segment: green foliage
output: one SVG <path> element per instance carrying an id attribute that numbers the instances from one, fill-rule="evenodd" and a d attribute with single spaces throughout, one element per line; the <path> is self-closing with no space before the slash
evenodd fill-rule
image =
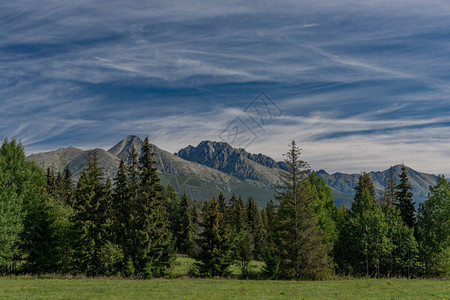
<path id="1" fill-rule="evenodd" d="M 315 211 L 317 199 L 317 194 L 311 182 L 307 180 L 308 164 L 300 160 L 300 150 L 292 140 L 290 151 L 286 154 L 287 158 L 285 162 L 289 168 L 289 172 L 280 172 L 280 180 L 282 184 L 276 194 L 276 198 L 280 203 L 277 214 L 275 230 L 273 237 L 273 248 L 276 254 L 280 259 L 279 277 L 284 278 L 305 278 L 316 279 L 323 278 L 329 275 L 331 270 L 331 264 L 328 254 L 329 248 L 325 241 L 323 231 L 318 228 L 318 217 Z M 272 251 L 269 247 L 268 251 Z"/>
<path id="2" fill-rule="evenodd" d="M 114 275 L 120 273 L 122 263 L 124 259 L 123 251 L 122 251 L 121 247 L 115 244 L 111 243 L 111 241 L 107 241 L 101 248 L 99 252 L 99 263 L 102 274 L 109 275 Z"/>
<path id="3" fill-rule="evenodd" d="M 4 274 L 16 271 L 23 271 L 37 273 L 57 271 L 60 260 L 60 255 L 58 247 L 59 241 L 55 224 L 58 215 L 58 210 L 45 191 L 46 183 L 44 174 L 37 166 L 26 160 L 22 146 L 14 141 L 5 140 L 0 150 L 0 259 L 0 272 Z"/>
<path id="4" fill-rule="evenodd" d="M 71 178 L 71 173 L 68 165 L 62 174 L 48 169 L 47 174 L 26 160 L 22 147 L 14 140 L 5 140 L 0 149 L 0 274 L 26 273 L 70 272 L 91 275 L 122 275 L 149 278 L 167 275 L 175 258 L 175 249 L 196 258 L 196 273 L 207 277 L 226 276 L 239 267 L 242 277 L 247 278 L 251 272 L 251 259 L 264 260 L 264 275 L 271 279 L 290 278 L 320 279 L 329 276 L 332 265 L 330 255 L 339 273 L 357 276 L 450 276 L 450 183 L 441 175 L 435 187 L 430 187 L 429 199 L 420 207 L 416 226 L 412 195 L 404 167 L 397 186 L 392 168 L 380 198 L 375 201 L 375 189 L 367 173 L 360 176 L 351 210 L 334 207 L 332 190 L 313 172 L 309 174 L 308 164 L 300 160 L 300 150 L 293 142 L 285 160 L 291 171 L 280 173 L 281 184 L 275 195 L 279 207 L 271 200 L 263 211 L 259 210 L 254 199 L 250 196 L 245 206 L 242 198 L 233 194 L 228 205 L 222 192 L 218 200 L 206 201 L 200 214 L 196 202 L 192 205 L 185 192 L 181 200 L 170 185 L 165 190 L 159 182 L 150 144 L 146 138 L 140 162 L 136 151 L 132 155 L 128 166 L 122 161 L 115 179 L 114 190 L 98 166 L 98 159 L 95 152 L 91 153 L 75 190 Z"/>
<path id="5" fill-rule="evenodd" d="M 336 225 L 336 219 L 337 209 L 334 203 L 334 200 L 332 190 L 326 183 L 324 179 L 317 176 L 315 172 L 312 172 L 309 177 L 309 181 L 311 182 L 313 191 L 316 195 L 315 207 L 314 209 L 318 219 L 318 222 L 317 226 L 319 230 L 323 231 L 325 240 L 331 253 L 338 236 Z"/>
<path id="6" fill-rule="evenodd" d="M 435 276 L 450 276 L 450 184 L 443 175 L 440 175 L 436 185 L 430 187 L 429 199 L 420 207 L 418 225 L 421 255 L 421 260 L 423 263 L 426 275 Z"/>
<path id="7" fill-rule="evenodd" d="M 253 236 L 247 231 L 243 230 L 233 235 L 233 239 L 232 246 L 235 260 L 239 265 L 241 272 L 243 278 L 247 278 L 250 274 L 250 263 L 253 258 L 254 245 Z"/>
<path id="8" fill-rule="evenodd" d="M 162 276 L 171 265 L 174 259 L 174 246 L 170 229 L 169 217 L 167 213 L 168 200 L 164 193 L 164 187 L 159 183 L 159 179 L 156 173 L 155 161 L 153 159 L 153 154 L 147 137 L 144 142 L 143 153 L 140 160 L 138 193 L 136 198 L 132 205 L 132 209 L 130 213 L 132 214 L 131 235 L 132 244 L 131 253 L 136 271 L 137 275 L 152 276 Z"/>
<path id="9" fill-rule="evenodd" d="M 400 214 L 403 221 L 409 228 L 414 228 L 416 224 L 414 202 L 412 201 L 413 193 L 410 192 L 412 189 L 408 181 L 408 177 L 406 172 L 406 168 L 403 166 L 401 167 L 402 172 L 400 176 L 400 182 L 397 187 L 397 191 L 396 195 L 397 201 L 397 205 L 400 210 Z"/>
<path id="10" fill-rule="evenodd" d="M 27 177 L 29 164 L 25 160 L 25 156 L 22 147 L 14 140 L 11 141 L 5 140 L 0 149 L 0 246 L 0 274 L 6 274 L 16 271 L 21 259 L 20 240 L 20 235 L 24 229 L 23 220 L 25 212 L 23 208 L 26 189 L 31 187 L 32 184 Z"/>
<path id="11" fill-rule="evenodd" d="M 404 225 L 396 208 L 392 205 L 384 207 L 384 211 L 378 207 L 374 197 L 374 189 L 368 174 L 363 173 L 360 177 L 355 198 L 350 212 L 340 212 L 340 220 L 343 224 L 340 229 L 340 233 L 336 251 L 336 261 L 341 272 L 358 276 L 410 276 L 416 265 L 417 253 L 417 245 L 413 235 L 413 231 Z"/>
<path id="12" fill-rule="evenodd" d="M 206 277 L 227 276 L 230 272 L 229 268 L 232 263 L 232 250 L 231 235 L 226 224 L 225 225 L 223 213 L 219 209 L 219 202 L 214 198 L 211 202 L 205 201 L 202 211 L 202 224 L 201 222 L 202 231 L 197 240 L 200 250 L 199 254 L 195 257 L 197 261 L 196 265 L 198 268 L 201 275 Z"/>
<path id="13" fill-rule="evenodd" d="M 247 229 L 252 238 L 253 242 L 253 257 L 256 259 L 262 259 L 264 254 L 265 242 L 265 227 L 262 221 L 261 214 L 253 198 L 250 195 L 247 202 L 246 210 L 247 220 Z"/>
<path id="14" fill-rule="evenodd" d="M 73 231 L 74 251 L 73 262 L 75 270 L 83 272 L 89 275 L 103 274 L 105 271 L 100 260 L 100 253 L 107 242 L 112 240 L 112 219 L 113 219 L 111 187 L 109 181 L 105 182 L 102 172 L 98 166 L 98 158 L 95 151 L 89 154 L 86 166 L 81 175 L 78 182 L 75 194 L 74 213 L 72 217 Z"/>
<path id="15" fill-rule="evenodd" d="M 192 214 L 187 195 L 185 191 L 181 198 L 181 201 L 179 209 L 179 217 L 176 221 L 177 227 L 176 238 L 177 248 L 180 253 L 188 254 L 192 254 L 192 249 L 194 241 L 194 225 L 192 219 Z"/>
<path id="16" fill-rule="evenodd" d="M 170 226 L 171 233 L 172 235 L 175 239 L 175 241 L 177 237 L 177 233 L 179 230 L 180 209 L 180 198 L 177 193 L 175 189 L 172 185 L 168 184 L 165 189 L 164 192 L 165 196 L 167 199 L 167 209 Z M 177 242 L 177 246 L 178 248 L 178 244 Z"/>
<path id="17" fill-rule="evenodd" d="M 130 277 L 134 275 L 135 274 L 135 270 L 133 262 L 131 258 L 127 258 L 129 259 L 126 259 L 124 267 L 124 273 L 123 273 L 126 277 Z"/>
<path id="18" fill-rule="evenodd" d="M 232 229 L 233 232 L 238 232 L 245 229 L 246 227 L 246 218 L 244 205 L 243 200 L 241 196 L 237 197 L 233 192 L 233 194 L 229 202 L 230 202 L 230 206 L 228 210 L 229 214 L 228 219 L 229 224 Z"/>

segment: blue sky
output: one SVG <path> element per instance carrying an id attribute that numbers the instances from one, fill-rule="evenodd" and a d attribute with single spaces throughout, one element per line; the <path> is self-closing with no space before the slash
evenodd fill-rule
<path id="1" fill-rule="evenodd" d="M 108 148 L 129 134 L 148 135 L 153 143 L 171 152 L 203 140 L 223 140 L 257 153 L 262 152 L 280 160 L 292 138 L 303 148 L 304 159 L 315 169 L 351 172 L 385 169 L 394 164 L 403 163 L 421 171 L 450 175 L 450 2 L 434 0 L 370 1 L 136 1 L 17 1 L 0 2 L 0 137 L 20 138 L 28 154 L 73 145 L 85 149 L 99 147 Z M 252 101 L 263 91 L 271 100 L 263 100 L 274 109 L 261 118 L 251 115 Z M 237 122 L 245 129 L 248 140 L 234 140 L 223 133 Z"/>

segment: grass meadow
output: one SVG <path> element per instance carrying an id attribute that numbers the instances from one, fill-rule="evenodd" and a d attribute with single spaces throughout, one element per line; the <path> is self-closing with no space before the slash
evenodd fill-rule
<path id="1" fill-rule="evenodd" d="M 396 279 L 340 279 L 324 281 L 285 281 L 263 280 L 239 280 L 239 268 L 234 265 L 231 279 L 205 279 L 191 278 L 186 275 L 192 267 L 193 261 L 186 257 L 178 257 L 170 279 L 134 280 L 114 277 L 108 278 L 90 278 L 53 275 L 37 276 L 12 276 L 0 278 L 0 299 L 7 299 L 259 299 L 406 299 L 450 299 L 450 280 Z M 258 262 L 253 262 L 253 272 L 259 273 L 262 264 Z"/>

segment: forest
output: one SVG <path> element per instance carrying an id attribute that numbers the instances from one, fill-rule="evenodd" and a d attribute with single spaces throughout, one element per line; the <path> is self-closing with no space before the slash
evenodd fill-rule
<path id="1" fill-rule="evenodd" d="M 164 187 L 160 182 L 148 137 L 144 141 L 143 155 L 134 154 L 130 163 L 121 162 L 118 172 L 113 180 L 106 178 L 99 167 L 95 152 L 89 156 L 81 176 L 75 185 L 68 165 L 61 174 L 41 169 L 33 163 L 26 160 L 23 148 L 16 140 L 5 140 L 0 149 L 0 274 L 83 274 L 87 276 L 118 276 L 132 278 L 147 278 L 164 277 L 169 273 L 178 254 L 194 258 L 195 263 L 189 274 L 193 277 L 228 277 L 232 263 L 239 265 L 243 279 L 277 279 L 318 280 L 341 276 L 382 278 L 386 277 L 423 278 L 450 276 L 450 182 L 441 174 L 436 185 L 430 186 L 428 199 L 416 211 L 406 171 L 397 179 L 392 171 L 383 192 L 377 194 L 368 174 L 361 173 L 351 208 L 335 207 L 331 189 L 301 158 L 301 150 L 293 140 L 284 158 L 289 170 L 280 174 L 280 185 L 266 207 L 259 207 L 251 196 L 246 199 L 234 194 L 229 200 L 221 193 L 206 201 L 191 200 L 185 193 L 180 197 L 170 185 Z M 255 260 L 263 262 L 262 272 L 256 273 L 250 268 L 250 262 Z"/>

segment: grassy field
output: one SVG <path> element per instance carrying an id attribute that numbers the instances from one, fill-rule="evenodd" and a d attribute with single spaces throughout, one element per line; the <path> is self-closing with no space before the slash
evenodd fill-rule
<path id="1" fill-rule="evenodd" d="M 98 278 L 88 279 L 71 279 L 1 278 L 0 283 L 0 298 L 9 299 L 159 299 L 315 299 L 450 299 L 450 281 L 428 280 L 387 279 L 374 280 L 360 279 L 313 282 L 309 281 L 263 281 L 255 280 L 251 281 L 219 279 L 169 279 L 133 280 Z"/>
<path id="2" fill-rule="evenodd" d="M 165 299 L 310 299 L 450 299 L 450 281 L 440 280 L 372 279 L 361 279 L 318 281 L 281 281 L 259 280 L 217 279 L 193 279 L 185 276 L 193 263 L 192 259 L 179 256 L 172 272 L 172 279 L 135 280 L 116 278 L 56 278 L 50 275 L 41 278 L 22 276 L 0 277 L 0 299 Z M 252 262 L 254 272 L 259 272 L 262 264 L 258 262 Z M 232 277 L 239 277 L 239 268 L 234 265 Z"/>

